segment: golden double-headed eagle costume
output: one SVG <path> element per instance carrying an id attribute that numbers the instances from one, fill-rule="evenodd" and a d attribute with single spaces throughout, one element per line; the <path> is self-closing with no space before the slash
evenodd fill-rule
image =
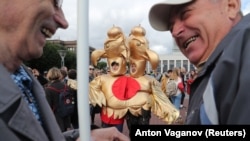
<path id="1" fill-rule="evenodd" d="M 159 82 L 154 78 L 145 74 L 146 65 L 148 61 L 150 62 L 152 69 L 156 69 L 159 62 L 159 58 L 156 52 L 149 49 L 149 43 L 145 36 L 146 32 L 144 28 L 140 26 L 137 26 L 132 29 L 128 38 L 125 37 L 120 27 L 113 26 L 108 32 L 108 38 L 104 45 L 104 49 L 95 50 L 91 55 L 91 60 L 94 65 L 97 65 L 98 60 L 102 58 L 106 58 L 110 69 L 110 74 L 99 76 L 89 83 L 89 97 L 90 103 L 94 106 L 99 105 L 102 109 L 102 113 L 113 119 L 122 119 L 127 116 L 128 113 L 135 117 L 143 116 L 143 111 L 148 111 L 152 112 L 165 122 L 170 123 L 174 122 L 179 116 L 179 112 L 169 100 L 162 90 Z M 119 64 L 118 70 L 113 70 L 111 65 L 114 61 Z M 130 74 L 126 74 L 128 68 Z"/>

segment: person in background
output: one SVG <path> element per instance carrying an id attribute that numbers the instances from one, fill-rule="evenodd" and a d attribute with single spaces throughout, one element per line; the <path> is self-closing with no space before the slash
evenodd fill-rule
<path id="1" fill-rule="evenodd" d="M 181 95 L 180 109 L 184 109 L 187 108 L 183 105 L 184 103 L 184 101 L 186 93 L 186 83 L 187 79 L 186 74 L 186 68 L 185 67 L 181 67 L 180 70 L 180 75 L 182 80 L 182 84 L 183 88 L 181 89 L 181 93 L 182 97 Z"/>
<path id="2" fill-rule="evenodd" d="M 165 73 L 163 75 L 161 83 L 161 87 L 163 92 L 167 95 L 167 84 L 171 75 L 172 75 L 172 70 L 171 69 L 169 70 Z M 171 102 L 172 102 L 170 97 L 168 97 Z"/>
<path id="3" fill-rule="evenodd" d="M 95 114 L 101 113 L 100 112 L 101 108 L 97 105 L 96 107 L 89 106 L 91 107 L 91 115 L 90 113 L 91 119 L 91 123 L 92 125 L 95 124 Z M 94 70 L 95 70 L 93 66 L 91 65 L 89 65 L 89 82 L 91 82 L 95 77 Z"/>
<path id="4" fill-rule="evenodd" d="M 161 81 L 161 87 L 163 92 L 166 93 L 166 85 L 168 81 L 170 74 L 169 76 L 170 70 L 166 71 L 168 72 L 163 73 L 163 75 Z M 171 71 L 172 73 L 172 70 Z"/>
<path id="5" fill-rule="evenodd" d="M 78 107 L 77 92 L 77 71 L 74 69 L 70 69 L 68 72 L 68 79 L 67 84 L 71 90 L 71 92 L 72 92 L 74 96 L 75 106 L 73 115 L 71 117 L 71 121 L 73 128 L 78 129 L 79 127 L 78 111 Z"/>
<path id="6" fill-rule="evenodd" d="M 67 29 L 68 23 L 64 16 L 62 8 L 62 0 L 27 0 L 23 1 L 13 0 L 0 0 L 0 13 L 5 13 L 0 15 L 0 68 L 0 92 L 0 104 L 0 134 L 1 132 L 0 141 L 25 141 L 29 140 L 38 141 L 73 141 L 77 139 L 79 135 L 77 130 L 72 130 L 65 133 L 62 133 L 60 129 L 45 97 L 45 93 L 43 88 L 39 82 L 23 63 L 23 62 L 38 58 L 43 54 L 43 48 L 46 42 L 46 38 L 51 38 L 59 28 Z M 112 128 L 107 129 L 95 129 L 91 131 L 91 137 L 97 139 L 114 141 L 114 139 L 119 140 L 128 141 L 128 138 L 117 130 Z"/>
<path id="7" fill-rule="evenodd" d="M 66 66 L 62 66 L 60 69 L 61 70 L 65 70 L 63 71 L 68 72 L 68 68 Z"/>
<path id="8" fill-rule="evenodd" d="M 157 80 L 157 81 L 161 82 L 162 74 L 156 70 L 151 70 L 150 72 L 150 76 L 151 76 Z"/>
<path id="9" fill-rule="evenodd" d="M 173 104 L 175 105 L 176 109 L 180 109 L 181 99 L 182 95 L 181 94 L 181 89 L 179 88 L 179 84 L 182 84 L 182 80 L 180 74 L 180 72 L 179 68 L 173 68 L 172 73 L 169 78 L 170 79 L 175 81 L 177 89 L 177 91 L 175 95 L 170 96 L 170 98 Z"/>
<path id="10" fill-rule="evenodd" d="M 47 75 L 48 71 L 44 71 L 43 73 L 43 77 L 46 78 L 47 78 Z"/>
<path id="11" fill-rule="evenodd" d="M 68 78 L 68 73 L 67 69 L 62 69 L 62 68 L 60 69 L 62 76 L 61 81 L 65 84 L 67 84 Z M 66 67 L 62 67 L 64 68 Z"/>
<path id="12" fill-rule="evenodd" d="M 48 81 L 46 78 L 47 77 L 43 77 L 45 76 L 43 75 L 35 68 L 33 68 L 32 71 L 33 75 L 36 77 L 43 87 L 45 87 L 47 85 Z"/>
<path id="13" fill-rule="evenodd" d="M 161 82 L 162 77 L 162 73 L 161 73 L 157 71 L 155 71 L 155 77 L 157 81 Z"/>
<path id="14" fill-rule="evenodd" d="M 93 66 L 91 65 L 89 65 L 89 82 L 93 80 L 94 78 L 94 70 L 95 70 Z"/>
<path id="15" fill-rule="evenodd" d="M 245 107 L 250 107 L 249 85 L 250 81 L 249 69 L 250 63 L 250 23 L 250 14 L 243 16 L 241 10 L 241 0 L 174 0 L 176 1 L 165 0 L 164 2 L 153 5 L 150 10 L 149 15 L 149 20 L 152 27 L 157 30 L 164 31 L 170 31 L 180 50 L 198 70 L 198 75 L 192 84 L 186 121 L 186 124 L 216 124 L 250 124 L 249 116 L 250 116 L 249 110 Z"/>
<path id="16" fill-rule="evenodd" d="M 57 92 L 65 89 L 65 85 L 63 81 L 62 83 L 62 77 L 61 70 L 55 67 L 51 67 L 53 68 L 49 69 L 47 76 L 47 78 L 49 82 L 48 86 L 46 87 L 45 88 L 46 97 L 51 108 L 56 118 L 56 120 L 62 132 L 67 131 L 71 129 L 71 123 L 70 116 L 61 117 L 57 111 L 59 104 L 59 94 L 61 93 Z M 59 91 L 57 91 L 53 90 L 55 89 Z M 51 89 L 52 88 L 54 89 Z"/>

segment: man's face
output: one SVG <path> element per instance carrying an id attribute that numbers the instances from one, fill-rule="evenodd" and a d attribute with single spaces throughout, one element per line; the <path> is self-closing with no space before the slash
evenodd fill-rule
<path id="1" fill-rule="evenodd" d="M 114 71 L 118 70 L 119 66 L 120 65 L 116 64 L 112 66 L 112 68 Z"/>
<path id="2" fill-rule="evenodd" d="M 135 64 L 131 64 L 130 67 L 130 69 L 132 73 L 136 72 L 136 65 Z"/>
<path id="3" fill-rule="evenodd" d="M 6 47 L 10 50 L 12 56 L 17 56 L 21 60 L 29 60 L 35 58 L 37 58 L 41 56 L 43 52 L 43 48 L 46 42 L 46 38 L 49 38 L 56 32 L 57 28 L 67 28 L 68 24 L 64 16 L 63 12 L 61 8 L 56 6 L 56 0 L 26 0 L 22 1 L 18 0 L 1 0 L 0 9 L 0 22 L 1 20 L 0 27 L 0 32 L 1 40 L 0 38 L 1 43 L 5 42 L 4 43 Z"/>
<path id="4" fill-rule="evenodd" d="M 89 67 L 89 73 L 92 74 L 94 73 L 94 67 Z"/>
<path id="5" fill-rule="evenodd" d="M 177 44 L 181 51 L 193 64 L 198 65 L 203 62 L 206 61 L 218 44 L 224 37 L 228 33 L 231 28 L 233 23 L 229 16 L 230 10 L 229 3 L 228 5 L 228 0 L 196 0 L 196 1 L 186 4 L 173 7 L 171 11 L 170 17 L 170 30 Z"/>

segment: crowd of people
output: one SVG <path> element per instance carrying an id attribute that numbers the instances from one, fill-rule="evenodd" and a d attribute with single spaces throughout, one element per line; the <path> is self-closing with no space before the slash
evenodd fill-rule
<path id="1" fill-rule="evenodd" d="M 47 100 L 53 112 L 57 122 L 62 132 L 68 131 L 74 129 L 78 129 L 79 127 L 77 101 L 77 71 L 74 69 L 69 69 L 69 71 L 65 65 L 61 68 L 53 67 L 47 71 L 41 73 L 35 68 L 29 68 L 31 72 L 32 72 L 34 76 L 41 84 L 44 87 Z M 188 73 L 185 73 L 185 68 L 174 68 L 162 73 L 157 72 L 157 75 L 148 74 L 153 77 L 161 83 L 161 87 L 163 92 L 167 95 L 167 85 L 170 79 L 176 81 L 176 86 L 177 88 L 179 83 L 182 83 L 184 87 L 182 88 L 179 87 L 173 96 L 168 96 L 169 100 L 174 104 L 176 108 L 180 110 L 183 109 L 182 92 L 185 95 L 189 94 L 191 84 L 197 75 L 196 70 L 193 70 Z M 64 88 L 65 85 L 72 90 L 74 96 L 76 108 L 73 114 L 62 118 L 55 111 L 55 106 L 58 101 L 58 93 L 52 90 L 47 87 L 52 87 L 59 90 Z M 90 82 L 99 76 L 109 74 L 110 68 L 99 69 L 89 64 L 89 82 Z M 95 120 L 95 115 L 100 113 L 102 109 L 98 106 L 92 108 L 90 115 L 91 119 L 91 125 L 96 125 Z M 114 70 L 118 69 L 118 63 L 114 63 L 110 65 Z M 109 127 L 111 126 L 102 122 L 102 125 L 98 125 L 101 127 Z M 123 130 L 123 126 L 117 128 L 121 133 Z M 180 117 L 181 119 L 181 114 Z"/>
<path id="2" fill-rule="evenodd" d="M 248 72 L 250 64 L 248 52 L 250 52 L 250 31 L 250 14 L 243 16 L 241 10 L 241 2 L 237 0 L 166 0 L 163 2 L 155 4 L 150 8 L 149 19 L 151 26 L 155 29 L 161 31 L 170 31 L 180 50 L 189 60 L 197 68 L 197 72 L 193 70 L 190 73 L 189 79 L 185 79 L 185 70 L 173 68 L 164 75 L 166 80 L 174 80 L 178 88 L 176 94 L 168 97 L 177 110 L 183 108 L 183 100 L 186 94 L 190 94 L 187 113 L 187 117 L 184 123 L 188 125 L 192 124 L 201 125 L 216 124 L 214 125 L 237 124 L 249 124 L 248 115 L 249 100 L 248 87 L 250 77 Z M 63 119 L 57 116 L 53 110 L 53 104 L 51 104 L 56 94 L 46 89 L 47 85 L 62 88 L 67 82 L 71 82 L 68 86 L 77 91 L 76 74 L 75 70 L 70 77 L 65 75 L 65 71 L 52 67 L 46 74 L 47 82 L 37 69 L 30 70 L 22 62 L 38 58 L 42 55 L 46 39 L 51 37 L 59 27 L 65 29 L 69 26 L 61 7 L 62 0 L 46 0 L 42 1 L 34 0 L 19 1 L 7 0 L 1 0 L 1 13 L 5 13 L 0 15 L 0 32 L 1 36 L 0 53 L 0 81 L 2 82 L 0 86 L 1 96 L 0 103 L 0 132 L 5 136 L 0 136 L 0 140 L 23 141 L 27 140 L 44 141 L 49 141 L 80 140 L 78 123 L 73 123 L 68 117 Z M 95 127 L 91 131 L 91 137 L 92 141 L 107 140 L 127 141 L 130 139 L 122 133 L 116 128 L 108 126 L 104 128 Z M 155 82 L 145 77 L 145 69 L 134 69 L 138 64 L 140 68 L 144 68 L 144 61 L 138 62 L 138 52 L 132 49 L 132 56 L 130 59 L 132 76 L 141 84 L 145 82 Z M 137 46 L 144 45 L 148 42 L 140 35 L 146 35 L 141 28 L 136 28 L 137 30 L 131 33 L 133 37 L 129 43 L 132 46 Z M 143 121 L 144 117 L 138 117 L 138 110 L 135 109 L 130 112 L 133 121 L 127 120 L 131 123 Z M 122 110 L 112 109 L 108 109 L 104 114 L 115 112 L 117 117 L 125 115 Z M 175 118 L 170 119 L 161 113 L 157 107 L 152 107 L 159 115 L 172 122 Z M 141 95 L 148 94 L 148 90 L 156 92 L 158 86 L 152 88 L 136 94 Z M 153 52 L 148 50 L 146 51 L 155 57 L 149 58 L 153 66 L 157 61 Z M 168 81 L 161 83 L 167 85 L 162 87 L 161 91 L 168 92 Z M 118 74 L 115 69 L 110 68 L 110 75 Z M 144 124 L 149 124 L 149 119 L 147 118 Z M 112 77 L 104 77 L 115 80 L 119 80 Z M 151 107 L 147 107 L 146 105 L 146 109 L 147 113 Z M 163 104 L 169 101 L 164 98 Z M 132 40 L 136 38 L 144 39 L 142 40 Z M 90 84 L 96 78 L 90 79 Z M 109 119 L 108 115 L 104 115 L 108 121 Z M 178 115 L 178 111 L 172 110 L 177 113 L 174 116 Z M 172 108 L 169 104 L 165 107 Z M 6 9 L 10 11 L 6 13 Z"/>

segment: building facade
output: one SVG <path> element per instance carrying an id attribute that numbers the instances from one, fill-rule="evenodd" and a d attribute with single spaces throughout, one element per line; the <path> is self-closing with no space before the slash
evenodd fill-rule
<path id="1" fill-rule="evenodd" d="M 192 64 L 190 62 L 180 51 L 178 47 L 175 45 L 173 48 L 172 53 L 169 54 L 159 55 L 160 60 L 159 63 L 157 70 L 157 72 L 158 72 L 162 73 L 168 71 L 166 70 L 172 69 L 176 67 L 180 68 L 181 67 L 185 67 L 188 72 L 195 69 L 195 66 Z M 148 62 L 147 68 L 147 72 L 150 72 L 152 70 L 150 65 Z"/>

